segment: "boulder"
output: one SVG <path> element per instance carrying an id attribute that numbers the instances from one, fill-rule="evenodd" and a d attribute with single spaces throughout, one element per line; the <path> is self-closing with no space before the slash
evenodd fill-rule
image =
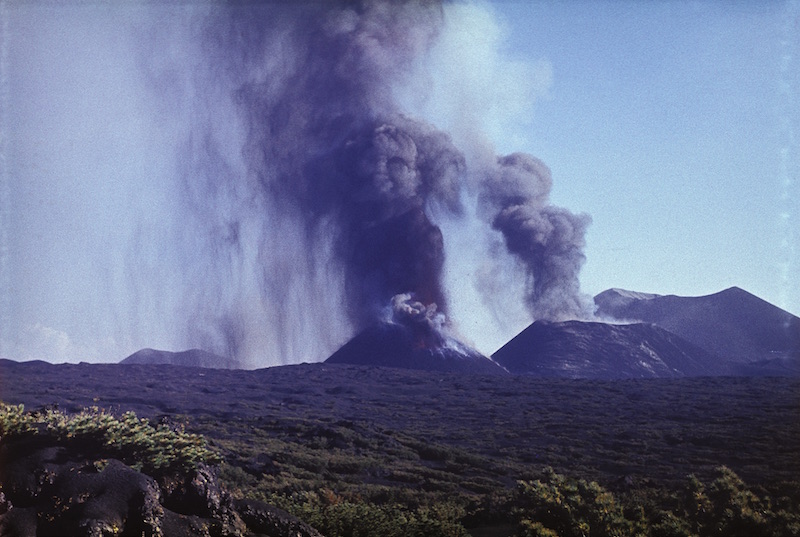
<path id="1" fill-rule="evenodd" d="M 0 535 L 31 537 L 53 535 L 162 537 L 243 537 L 253 535 L 265 535 L 271 537 L 321 537 L 317 531 L 285 512 L 267 504 L 249 500 L 234 500 L 219 482 L 216 468 L 202 464 L 190 472 L 149 476 L 116 459 L 106 458 L 74 441 L 59 445 L 52 439 L 33 435 L 0 439 Z"/>

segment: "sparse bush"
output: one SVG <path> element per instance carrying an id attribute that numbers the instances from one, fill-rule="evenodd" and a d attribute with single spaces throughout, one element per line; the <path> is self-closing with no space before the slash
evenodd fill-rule
<path id="1" fill-rule="evenodd" d="M 27 434 L 32 433 L 36 431 L 33 420 L 24 412 L 24 405 L 8 405 L 0 403 L 0 439 L 9 436 Z"/>
<path id="2" fill-rule="evenodd" d="M 618 504 L 613 495 L 595 482 L 588 482 L 584 480 L 571 480 L 554 472 L 552 468 L 546 468 L 542 478 L 531 482 L 519 482 L 519 513 L 521 521 L 519 535 L 526 537 L 541 537 L 555 535 L 562 537 L 615 537 L 641 535 L 641 521 L 631 521 L 626 518 L 622 506 Z"/>
<path id="3" fill-rule="evenodd" d="M 470 537 L 460 522 L 465 512 L 457 506 L 448 504 L 439 504 L 414 508 L 398 504 L 377 504 L 365 501 L 359 498 L 345 498 L 328 489 L 317 491 L 299 493 L 289 496 L 274 496 L 269 499 L 271 503 L 277 505 L 310 524 L 328 537 Z"/>
<path id="4" fill-rule="evenodd" d="M 185 470 L 195 468 L 200 462 L 214 464 L 220 461 L 219 455 L 209 448 L 204 437 L 172 429 L 165 425 L 152 426 L 147 419 L 139 418 L 131 411 L 118 417 L 96 407 L 85 409 L 77 414 L 69 415 L 54 409 L 25 413 L 23 406 L 0 404 L 0 441 L 33 436 L 58 443 L 68 442 L 91 453 L 100 460 L 104 457 L 117 458 L 136 469 L 152 475 L 175 470 Z"/>
<path id="5" fill-rule="evenodd" d="M 542 523 L 530 521 L 530 520 L 525 519 L 520 522 L 520 530 L 518 534 L 523 537 L 560 537 L 556 531 L 545 527 Z"/>
<path id="6" fill-rule="evenodd" d="M 800 536 L 800 517 L 796 512 L 783 509 L 774 512 L 769 497 L 759 497 L 728 467 L 719 467 L 719 476 L 707 487 L 694 476 L 690 477 L 679 504 L 668 510 L 663 510 L 663 506 L 652 506 L 647 517 L 641 506 L 629 505 L 627 511 L 611 494 L 596 483 L 566 478 L 547 467 L 542 478 L 531 482 L 520 482 L 516 510 L 519 521 L 518 537 L 582 537 L 587 536 L 618 537 L 639 536 L 662 537 L 783 537 Z"/>
<path id="7" fill-rule="evenodd" d="M 650 537 L 696 537 L 696 533 L 692 531 L 690 524 L 686 519 L 681 518 L 670 512 L 663 512 L 658 514 L 657 519 L 652 523 L 649 533 Z"/>
<path id="8" fill-rule="evenodd" d="M 685 491 L 682 512 L 692 530 L 702 537 L 772 537 L 800 535 L 800 517 L 783 510 L 773 511 L 770 497 L 760 497 L 746 486 L 744 482 L 729 468 L 724 466 L 717 468 L 719 475 L 707 488 L 695 476 L 690 476 L 688 485 Z"/>

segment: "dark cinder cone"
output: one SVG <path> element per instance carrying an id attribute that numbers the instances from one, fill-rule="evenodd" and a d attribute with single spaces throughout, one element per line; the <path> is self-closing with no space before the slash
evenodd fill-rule
<path id="1" fill-rule="evenodd" d="M 506 374 L 506 370 L 484 355 L 451 338 L 445 338 L 440 345 L 432 346 L 416 337 L 414 332 L 403 324 L 384 322 L 373 325 L 355 336 L 327 359 L 325 363 L 333 363 L 401 368 L 431 371 L 456 372 L 483 374 Z"/>

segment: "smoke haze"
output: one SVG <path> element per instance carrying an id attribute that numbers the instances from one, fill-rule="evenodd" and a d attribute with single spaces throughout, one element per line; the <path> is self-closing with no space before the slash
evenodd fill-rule
<path id="1" fill-rule="evenodd" d="M 480 297 L 497 326 L 522 303 L 531 318 L 565 319 L 591 315 L 578 281 L 588 217 L 549 205 L 551 174 L 543 162 L 521 153 L 497 157 L 480 106 L 484 92 L 500 91 L 490 85 L 471 93 L 447 91 L 444 82 L 474 87 L 469 75 L 474 59 L 499 65 L 494 38 L 454 51 L 469 29 L 492 37 L 497 29 L 487 9 L 409 0 L 400 2 L 288 3 L 168 6 L 13 7 L 10 69 L 21 75 L 10 87 L 9 123 L 20 125 L 10 144 L 7 177 L 14 208 L 7 261 L 12 298 L 3 315 L 11 319 L 0 339 L 3 355 L 20 359 L 115 361 L 144 346 L 172 350 L 197 347 L 255 366 L 323 360 L 355 332 L 381 319 L 390 304 L 409 304 L 440 324 L 459 325 L 459 315 L 481 315 L 466 296 Z M 519 102 L 531 98 L 530 83 L 520 82 Z M 505 286 L 501 280 L 520 277 L 521 285 Z"/>

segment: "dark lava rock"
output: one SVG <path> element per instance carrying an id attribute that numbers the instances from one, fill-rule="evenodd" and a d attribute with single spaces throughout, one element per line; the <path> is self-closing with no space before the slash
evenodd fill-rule
<path id="1" fill-rule="evenodd" d="M 200 464 L 194 473 L 182 476 L 169 476 L 161 480 L 162 487 L 164 491 L 164 506 L 171 511 L 184 515 L 214 520 L 219 528 L 221 535 L 238 535 L 245 534 L 247 528 L 232 506 L 231 496 L 221 488 L 214 468 L 204 464 Z"/>
<path id="2" fill-rule="evenodd" d="M 92 460 L 59 446 L 43 446 L 38 438 L 4 441 L 0 454 L 0 483 L 8 499 L 6 512 L 0 515 L 0 535 L 139 535 L 152 536 L 160 534 L 160 521 L 163 516 L 160 488 L 153 478 L 139 472 L 114 459 Z"/>
<path id="3" fill-rule="evenodd" d="M 615 325 L 603 323 L 574 321 L 560 322 L 537 321 L 529 326 L 493 355 L 494 360 L 512 373 L 551 377 L 606 379 L 633 378 L 652 378 L 717 375 L 726 374 L 727 370 L 718 358 L 666 331 L 653 325 L 643 324 Z"/>
<path id="4" fill-rule="evenodd" d="M 716 354 L 732 364 L 753 364 L 741 369 L 742 374 L 754 374 L 760 370 L 782 372 L 800 372 L 800 318 L 793 315 L 737 287 L 733 287 L 717 293 L 698 297 L 665 296 L 627 291 L 619 289 L 610 289 L 596 295 L 597 315 L 615 319 L 651 323 L 671 332 L 711 353 Z"/>
<path id="5" fill-rule="evenodd" d="M 448 339 L 441 344 L 435 346 L 421 345 L 415 337 L 413 332 L 400 323 L 380 323 L 364 330 L 349 341 L 327 359 L 325 363 L 378 366 L 430 371 L 501 375 L 508 373 L 501 366 L 482 354 L 452 339 Z"/>
<path id="6" fill-rule="evenodd" d="M 219 484 L 214 468 L 203 465 L 184 475 L 170 474 L 153 477 L 138 471 L 115 459 L 98 458 L 101 454 L 85 452 L 80 444 L 53 445 L 53 441 L 34 436 L 17 438 L 2 438 L 0 451 L 0 536 L 100 536 L 111 535 L 145 537 L 167 536 L 172 537 L 208 536 L 231 537 L 262 535 L 273 537 L 319 537 L 318 532 L 281 510 L 259 502 L 235 502 Z"/>
<path id="7" fill-rule="evenodd" d="M 173 352 L 146 348 L 138 351 L 122 360 L 120 363 L 125 364 L 157 364 L 223 369 L 239 369 L 243 367 L 238 361 L 220 356 L 200 349 L 194 349 L 178 352 Z"/>

